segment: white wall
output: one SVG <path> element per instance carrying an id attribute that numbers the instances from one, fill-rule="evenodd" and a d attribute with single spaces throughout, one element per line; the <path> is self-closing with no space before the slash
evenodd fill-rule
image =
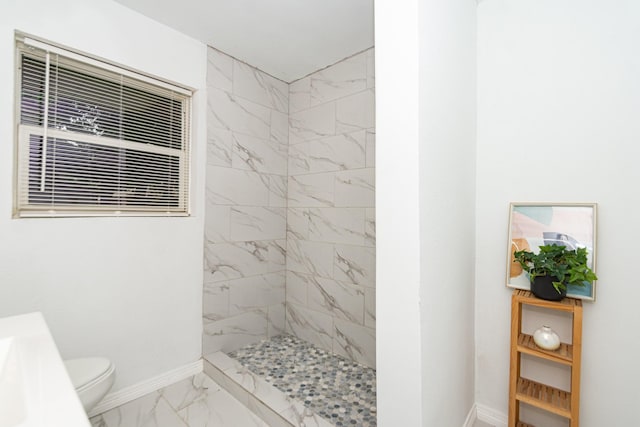
<path id="1" fill-rule="evenodd" d="M 508 395 L 510 290 L 504 286 L 507 250 L 508 204 L 512 201 L 598 202 L 598 209 L 597 300 L 584 306 L 581 406 L 581 425 L 585 427 L 636 425 L 638 394 L 634 379 L 638 377 L 637 356 L 640 346 L 635 338 L 640 316 L 637 306 L 640 295 L 633 268 L 638 224 L 635 208 L 640 207 L 640 195 L 634 186 L 640 179 L 637 161 L 640 150 L 640 93 L 639 76 L 640 3 L 632 1 L 541 1 L 485 0 L 478 7 L 478 108 L 476 328 L 477 348 L 477 402 L 506 413 Z M 551 427 L 562 424 L 556 419 L 545 418 L 536 424 Z"/>
<path id="2" fill-rule="evenodd" d="M 473 403 L 474 385 L 473 365 L 474 255 L 475 65 L 475 1 L 453 2 L 441 0 L 401 2 L 378 0 L 376 4 L 376 107 L 377 288 L 378 421 L 380 425 L 426 426 L 439 425 L 461 425 Z"/>
<path id="3" fill-rule="evenodd" d="M 476 100 L 475 96 L 476 84 L 476 1 L 433 0 L 420 3 L 420 136 L 419 157 L 421 272 L 421 328 L 422 336 L 423 426 L 461 426 L 474 402 L 474 281 Z"/>
<path id="4" fill-rule="evenodd" d="M 384 426 L 422 426 L 421 346 L 420 341 L 420 262 L 418 168 L 419 121 L 418 111 L 419 61 L 418 26 L 414 19 L 418 11 L 418 0 L 399 3 L 392 0 L 377 0 L 375 9 L 376 47 L 375 65 L 376 75 L 376 200 L 377 204 L 376 219 L 377 252 L 376 261 L 376 308 L 377 312 L 376 335 L 378 425 Z"/>
<path id="5" fill-rule="evenodd" d="M 206 84 L 206 46 L 108 0 L 87 2 L 80 0 L 18 0 L 3 2 L 0 20 L 0 116 L 0 210 L 0 317 L 35 311 L 43 312 L 63 357 L 101 355 L 111 358 L 117 367 L 117 379 L 113 391 L 136 383 L 197 360 L 201 354 L 202 247 L 205 140 L 205 94 L 197 93 L 194 100 L 192 197 L 193 216 L 185 218 L 12 219 L 13 137 L 14 47 L 14 30 L 24 31 L 197 89 L 204 89 Z"/>

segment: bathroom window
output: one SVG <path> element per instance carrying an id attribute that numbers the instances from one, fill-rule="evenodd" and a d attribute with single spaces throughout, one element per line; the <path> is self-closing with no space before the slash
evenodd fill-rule
<path id="1" fill-rule="evenodd" d="M 16 217 L 123 215 L 188 215 L 190 90 L 27 37 L 17 37 L 17 151 L 15 213 Z"/>

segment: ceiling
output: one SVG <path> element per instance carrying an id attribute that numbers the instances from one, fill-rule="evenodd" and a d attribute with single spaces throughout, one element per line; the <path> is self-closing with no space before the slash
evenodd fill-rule
<path id="1" fill-rule="evenodd" d="M 123 5 L 205 43 L 287 82 L 291 82 L 373 46 L 374 34 L 373 0 L 182 0 L 178 1 L 138 0 L 115 0 Z"/>

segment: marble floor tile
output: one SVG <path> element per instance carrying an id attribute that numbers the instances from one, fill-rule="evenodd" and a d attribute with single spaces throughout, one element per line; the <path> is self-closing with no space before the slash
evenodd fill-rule
<path id="1" fill-rule="evenodd" d="M 92 418 L 91 421 L 93 427 L 188 427 L 164 398 L 158 392 L 154 392 L 137 399 Z"/>
<path id="2" fill-rule="evenodd" d="M 269 426 L 205 374 L 201 373 L 194 376 L 142 397 L 94 417 L 90 420 L 93 427 L 267 427 Z"/>
<path id="3" fill-rule="evenodd" d="M 254 414 L 247 408 L 228 393 L 221 391 L 213 394 L 203 401 L 199 401 L 178 412 L 181 417 L 189 427 L 268 427 L 268 425 Z"/>
<path id="4" fill-rule="evenodd" d="M 214 393 L 222 389 L 221 387 L 205 374 L 201 373 L 194 376 L 178 382 L 164 388 L 158 392 L 177 412 L 199 401 L 205 400 Z"/>
<path id="5" fill-rule="evenodd" d="M 207 356 L 208 363 L 212 363 L 252 393 L 249 399 L 249 409 L 242 401 L 235 398 L 206 374 L 201 373 L 153 392 L 92 418 L 91 423 L 93 427 L 274 427 L 288 424 L 311 427 L 324 427 L 353 425 L 359 427 L 376 427 L 376 402 L 375 370 L 363 366 L 330 353 L 291 336 L 281 335 L 270 340 L 248 346 L 233 353 L 234 360 L 220 352 Z M 272 420 L 267 424 L 252 411 L 252 402 L 270 408 Z M 275 395 L 267 383 L 279 388 L 283 394 Z"/>

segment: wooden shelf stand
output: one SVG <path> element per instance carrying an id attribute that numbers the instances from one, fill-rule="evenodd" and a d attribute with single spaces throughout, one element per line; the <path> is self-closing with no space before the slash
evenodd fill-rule
<path id="1" fill-rule="evenodd" d="M 579 427 L 579 408 L 582 330 L 582 301 L 570 298 L 565 298 L 561 301 L 556 302 L 539 299 L 528 291 L 522 290 L 514 290 L 512 298 L 511 331 L 510 384 L 509 389 L 509 427 L 534 427 L 520 421 L 520 403 L 522 402 L 558 415 L 568 419 L 571 427 Z M 567 312 L 572 315 L 572 344 L 561 343 L 560 348 L 554 351 L 543 350 L 535 345 L 533 337 L 522 332 L 522 312 L 523 305 L 528 305 Z M 525 378 L 521 377 L 521 354 L 525 354 L 544 359 L 570 367 L 571 371 L 571 391 L 565 391 Z"/>

